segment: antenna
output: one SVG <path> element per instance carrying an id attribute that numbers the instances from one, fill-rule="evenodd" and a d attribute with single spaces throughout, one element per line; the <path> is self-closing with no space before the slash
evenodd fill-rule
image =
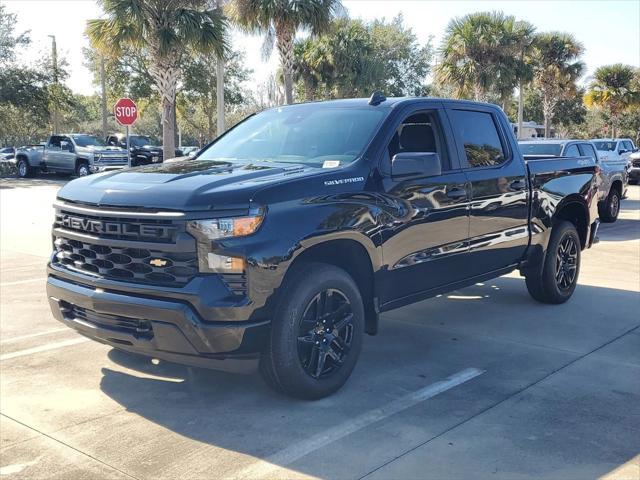
<path id="1" fill-rule="evenodd" d="M 375 91 L 371 96 L 369 100 L 369 105 L 376 106 L 383 102 L 387 99 L 382 92 L 378 91 Z"/>

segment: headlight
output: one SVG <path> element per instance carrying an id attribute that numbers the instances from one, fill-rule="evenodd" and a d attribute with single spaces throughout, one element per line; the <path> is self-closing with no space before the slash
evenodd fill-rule
<path id="1" fill-rule="evenodd" d="M 188 223 L 187 230 L 197 239 L 197 247 L 199 271 L 205 273 L 242 273 L 245 268 L 245 262 L 243 258 L 225 256 L 214 253 L 215 241 L 223 238 L 247 236 L 257 231 L 263 219 L 263 212 L 258 212 L 257 214 L 241 217 L 234 217 L 205 220 L 195 220 Z"/>

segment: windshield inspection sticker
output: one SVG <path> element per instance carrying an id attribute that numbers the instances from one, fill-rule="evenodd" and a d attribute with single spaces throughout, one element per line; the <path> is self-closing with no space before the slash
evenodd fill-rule
<path id="1" fill-rule="evenodd" d="M 322 166 L 322 168 L 335 168 L 340 166 L 340 161 L 338 160 L 325 160 Z"/>
<path id="2" fill-rule="evenodd" d="M 353 183 L 364 181 L 364 177 L 353 177 L 351 178 L 344 178 L 342 179 L 328 180 L 323 183 L 327 186 L 339 185 Z"/>

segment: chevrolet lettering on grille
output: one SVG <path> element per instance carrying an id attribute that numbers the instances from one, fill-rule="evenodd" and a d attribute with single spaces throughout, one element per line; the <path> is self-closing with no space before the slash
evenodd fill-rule
<path id="1" fill-rule="evenodd" d="M 135 223 L 124 223 L 105 221 L 90 219 L 63 214 L 56 216 L 57 223 L 61 226 L 74 230 L 79 230 L 89 233 L 121 236 L 138 237 L 149 237 L 166 239 L 171 238 L 172 234 L 176 229 L 175 227 L 160 225 L 139 224 Z"/>

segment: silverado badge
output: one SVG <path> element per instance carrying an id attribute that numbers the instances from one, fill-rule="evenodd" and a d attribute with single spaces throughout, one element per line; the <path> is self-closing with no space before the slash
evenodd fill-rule
<path id="1" fill-rule="evenodd" d="M 150 264 L 157 267 L 162 267 L 166 265 L 167 263 L 167 261 L 163 259 L 159 258 L 156 258 L 149 261 Z"/>

